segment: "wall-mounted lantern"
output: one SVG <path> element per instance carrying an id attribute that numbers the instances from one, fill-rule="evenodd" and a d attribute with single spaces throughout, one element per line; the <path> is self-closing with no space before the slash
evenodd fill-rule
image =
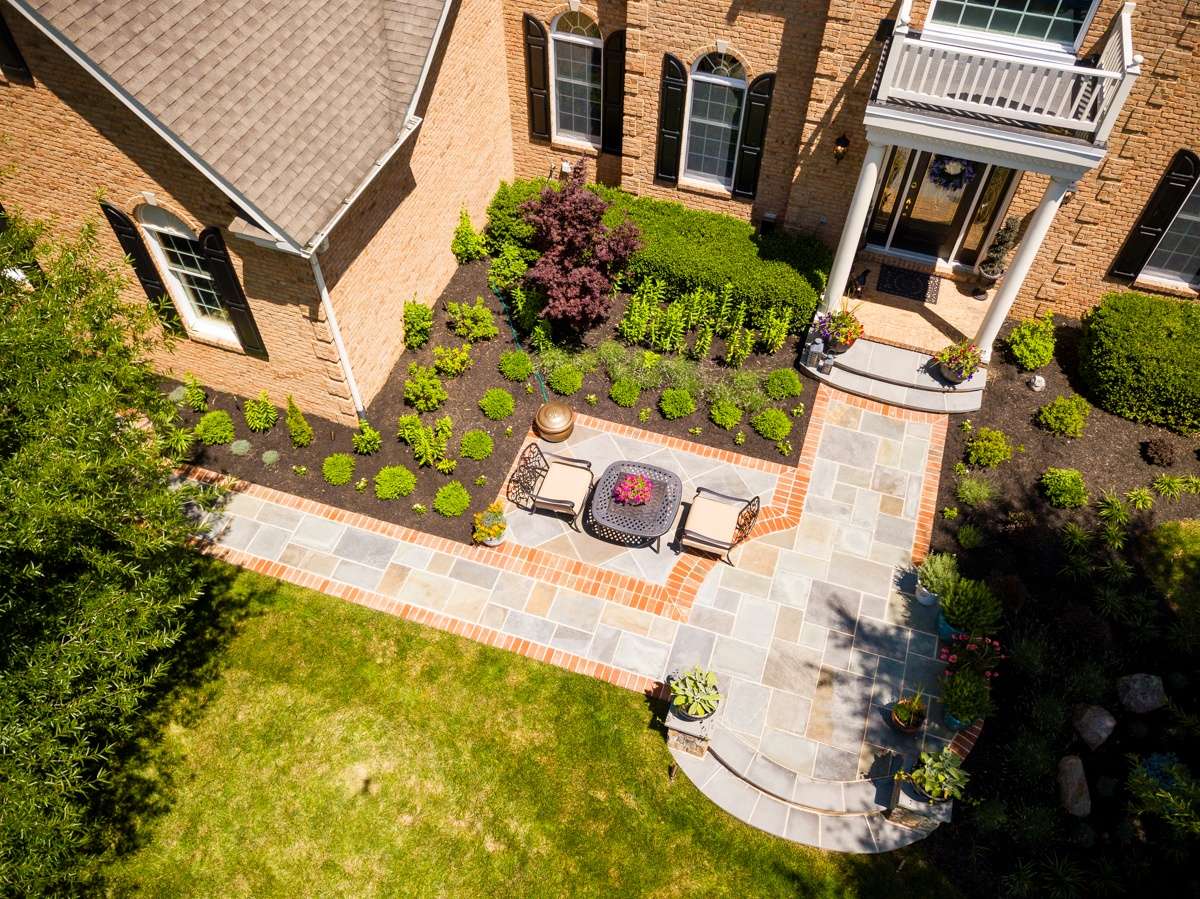
<path id="1" fill-rule="evenodd" d="M 849 138 L 844 133 L 835 140 L 834 153 L 835 163 L 840 163 L 846 154 L 850 144 Z"/>

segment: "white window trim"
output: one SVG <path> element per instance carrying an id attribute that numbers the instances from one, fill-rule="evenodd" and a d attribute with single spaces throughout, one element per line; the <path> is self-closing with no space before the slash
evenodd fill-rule
<path id="1" fill-rule="evenodd" d="M 553 19 L 550 28 L 550 96 L 551 138 L 552 142 L 574 147 L 599 151 L 602 144 L 602 135 L 594 141 L 574 133 L 566 133 L 559 131 L 557 120 L 557 50 L 554 42 L 561 41 L 600 49 L 601 129 L 603 129 L 603 96 L 604 70 L 603 35 L 598 38 L 591 38 L 576 34 L 555 32 L 555 28 L 563 13 Z"/>
<path id="2" fill-rule="evenodd" d="M 241 344 L 232 322 L 222 322 L 197 314 L 185 289 L 172 269 L 157 237 L 159 233 L 185 237 L 196 242 L 197 238 L 194 234 L 180 235 L 172 231 L 137 221 L 137 225 L 143 234 L 143 238 L 161 277 L 190 337 L 198 338 L 241 350 Z"/>
<path id="3" fill-rule="evenodd" d="M 706 73 L 698 73 L 697 68 L 702 60 L 710 54 L 705 54 L 693 65 L 688 85 L 682 136 L 681 159 L 679 182 L 684 185 L 706 190 L 715 190 L 731 196 L 737 173 L 737 148 L 741 145 L 742 131 L 748 98 L 749 79 L 738 79 Z M 742 93 L 742 104 L 736 129 L 737 139 L 734 154 L 734 166 L 727 183 L 724 179 L 688 171 L 688 149 L 694 88 L 696 81 L 701 81 L 718 84 L 740 89 Z"/>
<path id="4" fill-rule="evenodd" d="M 1038 57 L 1057 62 L 1076 61 L 1079 48 L 1086 37 L 1098 8 L 1100 0 L 1092 0 L 1091 6 L 1086 15 L 1079 33 L 1072 43 L 1049 40 L 1040 40 L 933 21 L 933 13 L 939 0 L 932 0 L 926 14 L 922 35 L 943 42 L 985 51 L 1010 51 L 1016 54 Z"/>

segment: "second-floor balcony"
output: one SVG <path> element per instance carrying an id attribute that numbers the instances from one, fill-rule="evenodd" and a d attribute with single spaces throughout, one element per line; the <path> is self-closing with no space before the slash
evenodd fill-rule
<path id="1" fill-rule="evenodd" d="M 871 104 L 927 111 L 1009 128 L 1028 129 L 1099 147 L 1104 145 L 1139 73 L 1142 58 L 1134 53 L 1131 23 L 1134 4 L 1129 2 L 1115 18 L 1089 58 L 1061 61 L 1012 49 L 982 49 L 957 43 L 943 33 L 926 35 L 908 26 L 909 3 L 903 3 L 877 77 Z"/>

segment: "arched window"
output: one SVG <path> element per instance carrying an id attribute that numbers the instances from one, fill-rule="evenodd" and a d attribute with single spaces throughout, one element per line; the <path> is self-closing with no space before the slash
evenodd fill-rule
<path id="1" fill-rule="evenodd" d="M 146 238 L 147 245 L 171 297 L 183 318 L 189 334 L 239 346 L 238 336 L 206 261 L 206 256 L 196 236 L 181 219 L 159 206 L 141 205 L 135 211 L 135 216 Z"/>
<path id="2" fill-rule="evenodd" d="M 597 24 L 581 12 L 566 12 L 557 17 L 552 24 L 552 61 L 554 137 L 598 146 L 601 138 L 602 82 L 602 36 Z"/>
<path id="3" fill-rule="evenodd" d="M 744 67 L 735 57 L 722 53 L 710 53 L 700 59 L 693 68 L 689 94 L 684 174 L 689 179 L 712 183 L 726 189 L 733 186 L 735 164 L 746 96 L 746 76 Z"/>

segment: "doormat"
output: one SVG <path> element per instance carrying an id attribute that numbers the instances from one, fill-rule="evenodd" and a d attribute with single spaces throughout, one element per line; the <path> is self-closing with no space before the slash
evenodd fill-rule
<path id="1" fill-rule="evenodd" d="M 931 304 L 936 304 L 941 277 L 934 274 L 899 267 L 887 264 L 881 264 L 876 287 L 880 292 Z"/>

